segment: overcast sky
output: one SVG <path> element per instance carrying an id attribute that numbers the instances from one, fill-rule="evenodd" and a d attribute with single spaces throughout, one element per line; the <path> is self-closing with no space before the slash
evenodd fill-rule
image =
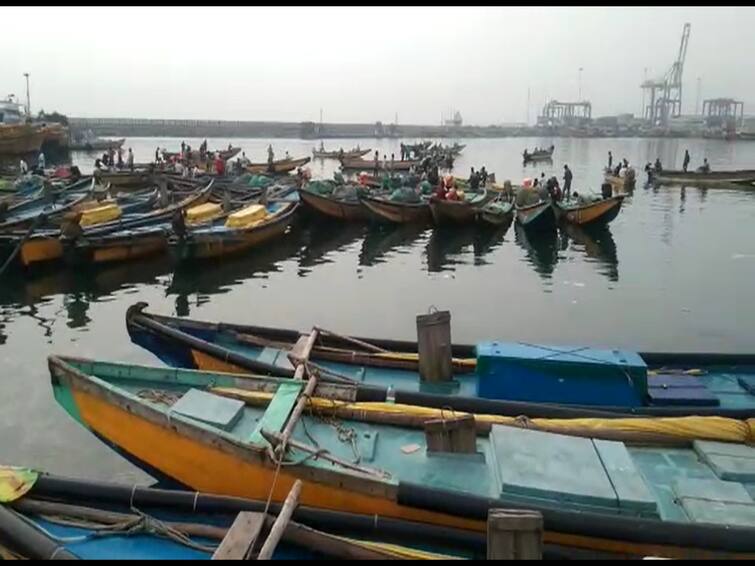
<path id="1" fill-rule="evenodd" d="M 0 7 L 1 97 L 11 93 L 25 97 L 24 72 L 30 72 L 32 110 L 59 111 L 70 116 L 317 121 L 322 107 L 325 122 L 392 122 L 397 112 L 400 123 L 435 124 L 451 109 L 459 109 L 466 123 L 477 124 L 524 121 L 527 114 L 527 88 L 531 88 L 530 122 L 548 97 L 568 101 L 578 97 L 578 69 L 582 66 L 582 96 L 593 102 L 593 116 L 640 111 L 642 96 L 640 86 L 646 66 L 650 77 L 665 73 L 677 55 L 684 22 L 692 23 L 684 74 L 683 114 L 695 112 L 698 76 L 702 78 L 701 99 L 725 96 L 745 100 L 745 113 L 755 113 L 755 33 L 755 9 L 749 7 L 715 8 L 548 8 L 544 7 L 416 8 L 198 8 L 126 8 Z"/>

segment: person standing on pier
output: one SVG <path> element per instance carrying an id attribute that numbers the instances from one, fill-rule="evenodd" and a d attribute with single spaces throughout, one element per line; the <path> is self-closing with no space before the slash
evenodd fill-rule
<path id="1" fill-rule="evenodd" d="M 132 150 L 132 148 L 129 148 L 128 151 L 127 164 L 129 169 L 132 171 L 134 170 L 134 156 Z"/>
<path id="2" fill-rule="evenodd" d="M 612 153 L 609 149 L 608 154 L 608 168 L 611 169 L 612 169 L 613 158 Z"/>
<path id="3" fill-rule="evenodd" d="M 564 187 L 563 194 L 568 200 L 571 193 L 571 186 L 573 175 L 570 169 L 566 163 L 564 166 Z"/>
<path id="4" fill-rule="evenodd" d="M 685 149 L 685 153 L 683 163 L 683 171 L 687 173 L 689 163 L 690 161 L 690 156 L 688 150 L 689 149 Z"/>

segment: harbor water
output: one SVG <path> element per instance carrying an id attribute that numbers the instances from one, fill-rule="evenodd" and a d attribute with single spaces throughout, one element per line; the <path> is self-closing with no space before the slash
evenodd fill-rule
<path id="1" fill-rule="evenodd" d="M 123 318 L 128 305 L 144 300 L 155 313 L 309 330 L 313 324 L 345 334 L 415 339 L 415 315 L 434 307 L 451 310 L 452 340 L 467 343 L 488 339 L 613 347 L 650 351 L 755 352 L 755 305 L 750 294 L 755 277 L 755 191 L 672 186 L 646 187 L 643 166 L 659 157 L 665 168 L 680 168 L 685 149 L 690 151 L 693 169 L 706 157 L 714 170 L 754 167 L 755 143 L 696 139 L 458 139 L 467 146 L 454 167 L 458 177 L 484 165 L 501 182 L 508 178 L 517 185 L 526 176 L 562 176 L 564 163 L 574 171 L 573 191 L 598 193 L 609 149 L 616 161 L 626 157 L 638 172 L 638 185 L 608 229 L 594 233 L 570 229 L 553 238 L 530 239 L 513 224 L 508 230 L 354 225 L 303 215 L 284 238 L 233 259 L 174 268 L 166 257 L 93 269 L 54 268 L 28 272 L 12 269 L 0 278 L 0 354 L 3 394 L 0 398 L 0 462 L 96 479 L 147 480 L 145 476 L 70 419 L 53 399 L 45 360 L 54 353 L 137 363 L 159 363 L 152 355 L 129 342 Z M 399 139 L 325 140 L 326 150 L 362 146 L 399 159 Z M 137 163 L 153 160 L 156 147 L 177 150 L 181 139 L 127 138 L 124 149 L 133 148 Z M 268 140 L 208 139 L 209 149 L 239 145 L 253 162 L 265 161 Z M 312 155 L 315 141 L 273 139 L 276 157 Z M 522 149 L 555 145 L 553 163 L 522 166 Z M 339 162 L 316 160 L 309 164 L 314 177 L 331 177 Z M 91 171 L 95 154 L 73 153 L 72 160 L 85 172 Z M 198 148 L 201 139 L 184 140 Z"/>

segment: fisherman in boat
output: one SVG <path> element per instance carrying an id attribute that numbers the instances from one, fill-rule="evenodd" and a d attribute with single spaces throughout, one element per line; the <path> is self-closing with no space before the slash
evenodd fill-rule
<path id="1" fill-rule="evenodd" d="M 290 156 L 288 151 L 286 151 L 285 154 L 285 160 L 288 161 L 290 160 Z"/>
<path id="2" fill-rule="evenodd" d="M 523 159 L 525 162 L 528 158 L 529 154 L 526 148 L 525 149 L 523 152 Z"/>
<path id="3" fill-rule="evenodd" d="M 21 159 L 19 165 L 19 169 L 22 176 L 27 174 L 28 172 L 28 165 L 24 159 Z"/>
<path id="4" fill-rule="evenodd" d="M 707 158 L 704 158 L 704 162 L 703 165 L 698 168 L 698 172 L 705 173 L 709 173 L 711 169 L 709 164 Z"/>
<path id="5" fill-rule="evenodd" d="M 46 162 L 44 153 L 41 150 L 38 156 L 37 163 L 37 167 L 40 171 L 40 174 L 44 174 L 44 170 L 46 166 Z"/>
<path id="6" fill-rule="evenodd" d="M 483 166 L 480 171 L 480 181 L 482 186 L 486 186 L 487 182 L 489 176 L 484 165 Z"/>
<path id="7" fill-rule="evenodd" d="M 601 186 L 601 190 L 602 198 L 605 199 L 611 198 L 612 196 L 613 189 L 611 184 L 607 182 L 604 182 Z"/>
<path id="8" fill-rule="evenodd" d="M 690 156 L 688 150 L 689 149 L 685 149 L 685 153 L 683 163 L 683 167 L 682 171 L 687 172 L 689 163 L 690 161 Z"/>
<path id="9" fill-rule="evenodd" d="M 100 158 L 97 158 L 95 159 L 94 168 L 99 171 L 102 167 L 102 163 Z"/>
<path id="10" fill-rule="evenodd" d="M 267 151 L 268 153 L 268 171 L 270 172 L 274 172 L 274 152 L 271 144 L 270 144 Z"/>
<path id="11" fill-rule="evenodd" d="M 181 154 L 183 154 L 185 152 L 186 146 L 185 142 L 183 140 L 181 143 Z"/>
<path id="12" fill-rule="evenodd" d="M 221 157 L 219 151 L 216 155 L 214 163 L 215 167 L 215 171 L 218 176 L 223 176 L 225 172 L 225 161 Z"/>
<path id="13" fill-rule="evenodd" d="M 570 169 L 566 163 L 564 166 L 564 188 L 563 192 L 564 196 L 568 199 L 570 194 L 573 175 Z"/>
<path id="14" fill-rule="evenodd" d="M 324 144 L 322 139 L 321 141 L 319 151 L 322 152 L 326 151 L 324 149 Z"/>
<path id="15" fill-rule="evenodd" d="M 128 154 L 127 163 L 129 170 L 133 171 L 134 169 L 134 156 L 131 148 L 128 149 Z"/>
<path id="16" fill-rule="evenodd" d="M 609 149 L 608 154 L 608 168 L 611 169 L 612 169 L 613 157 L 612 153 Z"/>
<path id="17" fill-rule="evenodd" d="M 663 168 L 661 163 L 660 158 L 657 158 L 655 162 L 654 167 L 655 172 L 662 172 Z"/>

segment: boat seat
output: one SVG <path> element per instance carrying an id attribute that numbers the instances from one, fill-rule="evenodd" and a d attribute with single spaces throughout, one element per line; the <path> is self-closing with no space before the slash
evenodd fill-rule
<path id="1" fill-rule="evenodd" d="M 534 503 L 555 506 L 563 506 L 620 514 L 658 516 L 657 503 L 623 443 L 612 441 L 595 441 L 591 439 L 498 425 L 494 425 L 489 435 L 498 465 L 498 473 L 501 483 L 501 498 L 521 504 Z"/>
<path id="2" fill-rule="evenodd" d="M 677 406 L 681 405 L 702 406 L 720 406 L 720 399 L 711 392 L 700 379 L 694 376 L 682 375 L 670 375 L 662 374 L 648 377 L 648 395 L 651 405 L 660 406 Z"/>
<path id="3" fill-rule="evenodd" d="M 741 483 L 717 480 L 684 478 L 675 481 L 672 486 L 674 494 L 691 521 L 697 523 L 709 523 L 748 526 L 755 526 L 755 502 Z"/>
<path id="4" fill-rule="evenodd" d="M 755 448 L 741 444 L 735 444 L 722 442 L 695 440 L 693 444 L 693 448 L 700 458 L 711 467 L 718 477 L 724 480 L 744 482 L 755 482 Z"/>
<path id="5" fill-rule="evenodd" d="M 257 361 L 263 363 L 271 365 L 276 365 L 276 361 L 281 351 L 280 349 L 269 347 L 264 347 L 257 359 Z"/>
<path id="6" fill-rule="evenodd" d="M 228 432 L 236 425 L 243 414 L 244 402 L 236 399 L 231 399 L 193 388 L 188 391 L 177 401 L 171 407 L 170 411 L 222 429 Z"/>
<path id="7" fill-rule="evenodd" d="M 265 447 L 268 443 L 261 434 L 262 429 L 272 432 L 281 432 L 287 421 L 289 416 L 297 402 L 305 382 L 301 381 L 287 381 L 279 385 L 275 394 L 268 405 L 266 410 L 260 419 L 250 437 L 248 442 Z"/>

